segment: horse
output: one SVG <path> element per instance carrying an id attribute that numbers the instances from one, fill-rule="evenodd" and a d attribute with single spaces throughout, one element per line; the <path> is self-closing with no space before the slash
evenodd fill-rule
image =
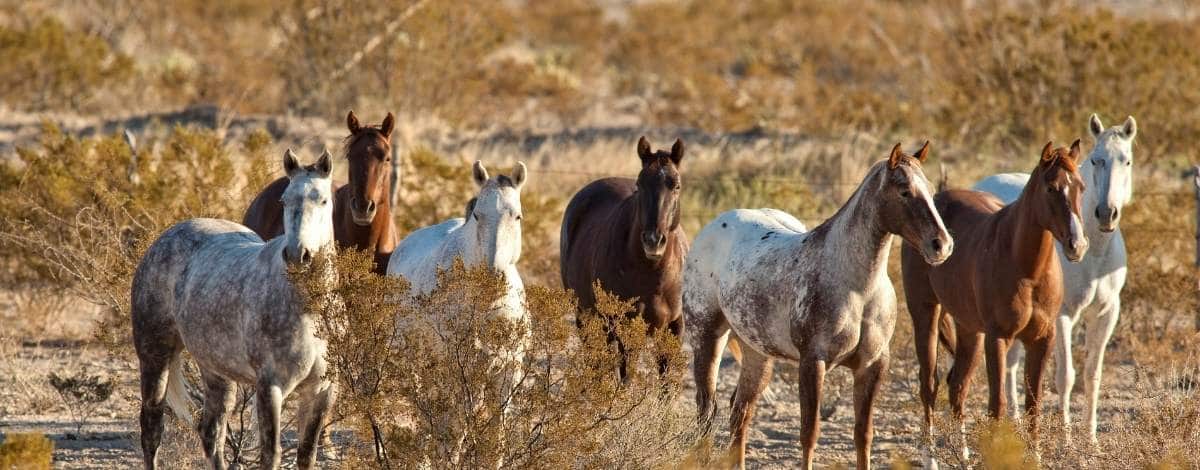
<path id="1" fill-rule="evenodd" d="M 689 244 L 680 222 L 679 196 L 681 189 L 679 166 L 685 150 L 682 140 L 676 140 L 670 152 L 662 151 L 652 152 L 649 142 L 643 137 L 637 142 L 637 151 L 642 167 L 637 179 L 614 177 L 593 181 L 574 195 L 564 212 L 560 240 L 560 273 L 564 287 L 574 291 L 578 297 L 580 314 L 595 307 L 596 300 L 592 285 L 597 281 L 612 294 L 637 301 L 632 316 L 640 315 L 647 325 L 649 334 L 665 327 L 678 338 L 683 327 L 681 279 L 683 263 Z M 609 339 L 618 343 L 622 356 L 619 373 L 622 380 L 626 379 L 627 367 L 624 350 L 612 332 Z M 660 360 L 660 372 L 665 372 L 666 362 Z M 577 324 L 582 325 L 582 317 L 577 314 Z"/>
<path id="2" fill-rule="evenodd" d="M 742 345 L 742 368 L 732 402 L 730 461 L 743 468 L 747 432 L 758 399 L 770 381 L 775 359 L 798 362 L 801 406 L 801 435 L 805 468 L 811 468 L 819 430 L 819 406 L 826 369 L 840 365 L 854 370 L 855 432 L 858 469 L 871 468 L 870 451 L 873 434 L 871 410 L 890 361 L 888 346 L 894 329 L 897 307 L 896 294 L 886 272 L 892 237 L 897 234 L 932 266 L 945 261 L 956 248 L 934 205 L 922 165 L 930 150 L 928 141 L 914 155 L 903 154 L 898 143 L 887 158 L 873 165 L 853 195 L 833 216 L 811 231 L 789 214 L 776 209 L 740 209 L 722 213 L 699 232 L 684 265 L 683 309 L 693 353 L 699 419 L 706 434 L 716 413 L 714 396 L 721 353 L 732 333 Z"/>
<path id="3" fill-rule="evenodd" d="M 1119 224 L 1120 211 L 1132 196 L 1132 144 L 1137 131 L 1136 120 L 1131 116 L 1121 125 L 1106 129 L 1095 113 L 1089 119 L 1089 131 L 1096 143 L 1092 151 L 1079 167 L 1080 177 L 1094 187 L 1083 194 L 1082 207 L 1084 231 L 1090 243 L 1087 257 L 1077 263 L 1069 263 L 1060 244 L 1058 250 L 1063 277 L 1063 301 L 1056 324 L 1055 360 L 1056 366 L 1055 385 L 1061 399 L 1061 415 L 1069 440 L 1071 427 L 1070 402 L 1076 375 L 1071 350 L 1073 329 L 1087 313 L 1086 350 L 1086 363 L 1084 367 L 1084 393 L 1088 436 L 1093 445 L 1097 442 L 1097 409 L 1105 348 L 1115 328 L 1120 312 L 1120 293 L 1125 283 L 1127 271 L 1127 256 Z M 1030 175 L 1021 173 L 991 175 L 977 183 L 973 189 L 991 193 L 1006 203 L 1014 202 Z M 1011 402 L 1016 402 L 1018 364 L 1024 349 L 1015 344 L 1008 355 L 1007 393 Z"/>
<path id="4" fill-rule="evenodd" d="M 349 185 L 334 184 L 334 236 L 340 249 L 372 250 L 375 254 L 375 272 L 384 274 L 390 256 L 396 244 L 398 232 L 391 214 L 391 185 L 394 177 L 391 162 L 391 137 L 395 121 L 394 115 L 389 112 L 380 126 L 362 126 L 353 112 L 349 111 L 346 123 L 350 134 L 345 141 L 345 155 L 349 163 Z M 242 223 L 253 230 L 264 239 L 271 239 L 283 233 L 283 205 L 280 200 L 289 182 L 284 176 L 267 185 L 253 200 L 244 215 Z"/>
<path id="5" fill-rule="evenodd" d="M 956 334 L 950 340 L 955 358 L 947 379 L 952 413 L 963 433 L 963 406 L 981 348 L 985 350 L 989 390 L 989 414 L 993 419 L 1005 415 L 1004 379 L 1005 357 L 1013 340 L 1020 339 L 1029 353 L 1026 362 L 1026 410 L 1033 439 L 1037 441 L 1042 372 L 1046 362 L 1048 349 L 1055 336 L 1053 315 L 1059 311 L 1062 295 L 1062 273 L 1054 254 L 1054 240 L 1063 244 L 1065 257 L 1073 263 L 1083 258 L 1089 246 L 1080 218 L 1080 200 L 1086 184 L 1076 168 L 1080 155 L 1078 139 L 1068 149 L 1047 144 L 1020 197 L 1008 207 L 989 193 L 953 189 L 938 193 L 933 200 L 958 244 L 952 256 L 938 267 L 924 261 L 923 254 L 904 246 L 901 251 L 902 275 L 907 304 L 913 322 L 916 351 L 920 369 L 920 395 L 924 410 L 924 436 L 928 447 L 932 446 L 932 408 L 936 395 L 936 363 L 938 328 L 943 312 L 952 318 Z M 926 467 L 936 467 L 931 448 L 927 448 Z M 964 434 L 962 453 L 967 457 Z"/>
<path id="6" fill-rule="evenodd" d="M 296 390 L 300 396 L 298 468 L 312 468 L 326 418 L 337 391 L 326 377 L 325 342 L 315 335 L 315 322 L 288 276 L 288 269 L 312 270 L 324 265 L 329 271 L 313 272 L 332 283 L 336 275 L 329 264 L 312 262 L 319 256 L 331 256 L 335 250 L 332 213 L 331 158 L 326 151 L 316 163 L 302 168 L 290 148 L 283 157 L 289 183 L 283 193 L 283 235 L 266 242 L 248 228 L 228 220 L 194 218 L 169 227 L 149 248 L 136 268 L 131 290 L 133 340 L 139 363 L 142 403 L 140 412 L 141 442 L 146 469 L 157 468 L 157 451 L 162 439 L 164 404 L 190 424 L 181 354 L 185 348 L 196 362 L 205 386 L 205 399 L 198 429 L 210 468 L 224 468 L 223 454 L 227 415 L 235 399 L 235 383 L 254 386 L 261 442 L 261 463 L 264 468 L 280 467 L 280 414 L 283 400 Z"/>

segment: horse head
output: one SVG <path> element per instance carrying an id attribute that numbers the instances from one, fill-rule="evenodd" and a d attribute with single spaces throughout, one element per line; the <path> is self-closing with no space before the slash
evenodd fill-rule
<path id="1" fill-rule="evenodd" d="M 669 233 L 680 225 L 680 213 L 679 200 L 681 185 L 681 176 L 679 172 L 679 165 L 684 153 L 684 143 L 677 139 L 669 152 L 663 151 L 652 152 L 649 142 L 644 136 L 638 140 L 637 151 L 642 167 L 636 182 L 636 223 L 640 224 L 642 248 L 646 257 L 652 261 L 658 261 L 664 255 Z"/>
<path id="2" fill-rule="evenodd" d="M 907 155 L 901 149 L 900 142 L 895 145 L 886 163 L 884 181 L 879 191 L 884 229 L 891 233 L 899 235 L 905 242 L 920 252 L 927 263 L 936 266 L 944 262 L 953 252 L 954 242 L 934 205 L 929 182 L 922 171 L 922 164 L 926 159 L 930 148 L 928 140 L 914 155 Z"/>
<path id="3" fill-rule="evenodd" d="M 1090 173 L 1090 179 L 1093 189 L 1085 198 L 1087 202 L 1084 210 L 1093 214 L 1099 223 L 1099 229 L 1103 232 L 1111 232 L 1117 229 L 1121 209 L 1132 197 L 1132 165 L 1133 161 L 1132 144 L 1137 131 L 1136 121 L 1130 115 L 1122 125 L 1105 129 L 1097 115 L 1092 113 L 1089 123 L 1089 130 L 1095 141 L 1095 146 L 1084 163 L 1083 173 Z"/>
<path id="4" fill-rule="evenodd" d="M 292 149 L 285 151 L 283 163 L 289 182 L 281 198 L 284 208 L 284 236 L 286 240 L 283 251 L 284 261 L 289 264 L 309 265 L 316 254 L 332 247 L 333 243 L 332 191 L 331 172 L 332 168 L 331 157 L 326 149 L 315 164 L 302 167 Z"/>
<path id="5" fill-rule="evenodd" d="M 1069 148 L 1053 148 L 1053 142 L 1048 142 L 1043 149 L 1038 166 L 1032 173 L 1023 197 L 1032 197 L 1035 219 L 1040 226 L 1048 230 L 1060 242 L 1069 261 L 1076 262 L 1082 259 L 1088 247 L 1088 241 L 1084 232 L 1081 216 L 1081 206 L 1082 194 L 1086 188 L 1078 169 L 1081 158 L 1080 142 L 1077 138 Z"/>
<path id="6" fill-rule="evenodd" d="M 350 133 L 346 141 L 346 156 L 349 162 L 349 184 L 351 188 L 351 197 L 349 204 L 351 217 L 354 223 L 363 226 L 372 224 L 378 207 L 390 206 L 390 187 L 392 175 L 390 137 L 394 127 L 395 116 L 389 112 L 380 126 L 362 126 L 352 110 L 347 116 L 347 126 Z"/>
<path id="7" fill-rule="evenodd" d="M 513 265 L 519 260 L 521 252 L 521 232 L 522 210 L 520 198 L 520 190 L 527 180 L 527 171 L 524 163 L 518 162 L 512 172 L 512 176 L 499 175 L 491 179 L 482 162 L 476 161 L 472 170 L 472 177 L 479 190 L 478 195 L 468 205 L 466 225 L 472 228 L 466 233 L 468 246 L 465 251 L 465 262 L 471 265 L 484 265 L 499 271 Z"/>

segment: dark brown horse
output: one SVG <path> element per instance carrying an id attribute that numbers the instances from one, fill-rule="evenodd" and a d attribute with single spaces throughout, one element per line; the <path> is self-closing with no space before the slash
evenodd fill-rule
<path id="1" fill-rule="evenodd" d="M 384 274 L 390 256 L 397 242 L 397 232 L 391 213 L 390 192 L 392 177 L 390 136 L 394 128 L 395 117 L 389 112 L 380 126 L 362 126 L 352 110 L 347 117 L 347 124 L 350 134 L 346 140 L 345 153 L 349 163 L 349 185 L 334 184 L 334 233 L 338 247 L 373 251 L 375 255 L 375 272 Z M 244 215 L 243 223 L 266 241 L 283 233 L 283 206 L 280 200 L 289 180 L 285 177 L 273 181 L 254 199 Z"/>
<path id="2" fill-rule="evenodd" d="M 994 418 L 1005 416 L 1004 374 L 1006 353 L 1016 339 L 1026 347 L 1026 411 L 1032 435 L 1037 439 L 1042 375 L 1055 334 L 1054 320 L 1062 300 L 1062 276 L 1054 241 L 1059 240 L 1069 261 L 1081 260 L 1088 246 L 1080 216 L 1080 199 L 1085 187 L 1076 167 L 1080 153 L 1077 139 L 1068 150 L 1047 144 L 1020 197 L 1008 206 L 988 193 L 954 189 L 937 194 L 934 203 L 957 243 L 948 261 L 934 268 L 923 260 L 920 253 L 906 246 L 902 249 L 902 269 L 908 308 L 913 320 L 917 356 L 920 364 L 921 399 L 924 407 L 926 445 L 932 445 L 932 408 L 936 395 L 936 361 L 938 332 L 943 313 L 951 317 L 955 331 L 949 340 L 954 349 L 954 362 L 947 379 L 953 416 L 962 424 L 964 400 L 981 350 L 985 351 L 989 389 L 989 415 Z M 931 455 L 927 455 L 927 468 L 933 464 Z"/>
<path id="3" fill-rule="evenodd" d="M 678 139 L 670 151 L 652 152 L 649 142 L 642 136 L 636 148 L 643 167 L 637 179 L 615 177 L 598 180 L 587 185 L 574 196 L 565 210 L 560 237 L 560 271 L 564 286 L 575 291 L 581 312 L 594 308 L 596 300 L 592 288 L 594 282 L 599 281 L 604 289 L 624 299 L 636 299 L 637 312 L 647 324 L 650 333 L 665 327 L 678 337 L 683 327 L 681 307 L 681 280 L 682 264 L 689 245 L 680 223 L 679 199 L 681 184 L 679 165 L 684 153 L 684 144 Z M 624 359 L 620 369 L 622 380 L 627 375 Z M 660 370 L 665 368 L 665 363 L 660 363 Z"/>

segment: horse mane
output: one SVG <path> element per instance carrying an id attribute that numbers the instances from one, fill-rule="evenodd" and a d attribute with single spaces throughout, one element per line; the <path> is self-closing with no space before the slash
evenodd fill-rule
<path id="1" fill-rule="evenodd" d="M 343 155 L 348 159 L 351 148 L 359 139 L 368 134 L 377 137 L 387 144 L 389 151 L 390 149 L 390 139 L 383 136 L 382 131 L 382 125 L 362 125 L 358 133 L 353 133 L 345 137 L 342 144 L 343 150 Z"/>

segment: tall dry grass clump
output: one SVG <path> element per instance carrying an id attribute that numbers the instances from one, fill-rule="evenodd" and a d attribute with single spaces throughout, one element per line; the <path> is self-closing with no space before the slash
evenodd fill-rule
<path id="1" fill-rule="evenodd" d="M 530 324 L 522 326 L 496 316 L 491 307 L 505 290 L 504 281 L 485 269 L 469 269 L 458 263 L 439 275 L 439 287 L 429 294 L 410 298 L 403 279 L 372 275 L 370 256 L 352 252 L 337 255 L 338 283 L 329 295 L 307 295 L 311 307 L 336 306 L 317 313 L 343 404 L 357 437 L 349 467 L 361 462 L 392 468 L 408 468 L 427 464 L 435 468 L 658 468 L 681 460 L 694 441 L 693 416 L 670 405 L 679 392 L 686 367 L 677 339 L 666 334 L 647 337 L 641 320 L 626 320 L 633 304 L 602 293 L 596 316 L 578 330 L 572 321 L 577 303 L 562 289 L 531 286 L 525 292 Z M 608 341 L 606 325 L 615 325 L 637 370 L 622 384 L 614 373 L 621 358 Z M 669 358 L 670 370 L 660 377 L 656 367 L 659 356 Z M 524 358 L 517 364 L 497 359 L 523 349 Z"/>

